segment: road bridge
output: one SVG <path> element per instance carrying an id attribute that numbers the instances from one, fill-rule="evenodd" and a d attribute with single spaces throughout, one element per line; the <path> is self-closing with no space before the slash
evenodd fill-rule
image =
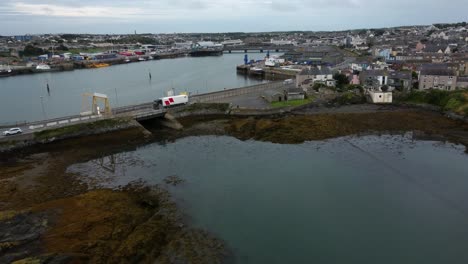
<path id="1" fill-rule="evenodd" d="M 141 121 L 159 117 L 163 117 L 167 113 L 168 109 L 153 109 L 153 102 L 148 102 L 144 103 L 114 108 L 111 114 L 103 115 L 94 114 L 85 116 L 79 115 L 74 115 L 38 121 L 12 125 L 9 127 L 19 127 L 23 130 L 23 134 L 31 134 L 35 132 L 83 123 L 89 122 L 93 122 L 97 120 L 118 117 L 131 117 L 137 121 Z M 272 82 L 244 87 L 223 90 L 215 92 L 193 95 L 189 95 L 189 102 L 201 103 L 210 102 L 214 102 L 237 96 L 262 92 L 262 91 L 270 89 L 278 89 L 284 86 L 285 87 L 282 81 L 275 81 L 277 82 Z M 12 139 L 15 137 L 11 136 L 6 137 L 0 134 L 0 141 Z"/>
<path id="2" fill-rule="evenodd" d="M 268 51 L 280 52 L 284 52 L 294 50 L 295 46 L 250 46 L 241 45 L 237 46 L 225 46 L 224 48 L 224 52 L 230 53 L 234 52 L 238 52 L 240 51 L 245 53 L 250 52 L 258 52 L 262 53 Z"/>

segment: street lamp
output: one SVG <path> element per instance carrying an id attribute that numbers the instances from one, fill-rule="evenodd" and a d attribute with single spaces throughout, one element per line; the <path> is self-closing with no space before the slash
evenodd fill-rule
<path id="1" fill-rule="evenodd" d="M 47 118 L 44 106 L 43 100 L 43 96 L 40 96 L 41 102 L 42 111 L 44 118 L 45 121 Z"/>

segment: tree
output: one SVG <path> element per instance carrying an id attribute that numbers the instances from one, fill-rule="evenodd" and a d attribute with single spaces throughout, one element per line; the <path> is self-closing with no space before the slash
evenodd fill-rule
<path id="1" fill-rule="evenodd" d="M 36 56 L 44 54 L 44 50 L 40 48 L 36 47 L 32 45 L 26 45 L 23 52 L 23 56 Z"/>
<path id="2" fill-rule="evenodd" d="M 67 47 L 62 44 L 60 45 L 55 49 L 58 51 L 68 51 L 69 50 L 68 47 Z"/>
<path id="3" fill-rule="evenodd" d="M 332 78 L 336 80 L 336 86 L 341 89 L 345 87 L 345 86 L 349 84 L 349 80 L 347 76 L 341 73 L 335 73 Z"/>

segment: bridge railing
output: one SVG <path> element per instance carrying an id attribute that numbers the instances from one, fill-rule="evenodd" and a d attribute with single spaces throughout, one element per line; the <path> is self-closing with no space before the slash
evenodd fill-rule
<path id="1" fill-rule="evenodd" d="M 284 88 L 288 87 L 283 84 L 283 81 L 278 81 L 276 82 L 272 82 L 261 84 L 246 87 L 229 89 L 221 91 L 214 92 L 198 95 L 191 96 L 190 99 L 193 102 L 200 102 L 198 103 L 206 102 L 210 102 L 222 99 L 251 93 L 262 92 L 266 90 Z"/>
<path id="2" fill-rule="evenodd" d="M 115 114 L 119 114 L 128 112 L 137 111 L 145 109 L 152 108 L 153 103 L 151 102 L 147 102 L 149 103 L 144 103 L 136 105 L 127 106 L 119 107 L 112 109 L 112 112 L 115 116 Z"/>

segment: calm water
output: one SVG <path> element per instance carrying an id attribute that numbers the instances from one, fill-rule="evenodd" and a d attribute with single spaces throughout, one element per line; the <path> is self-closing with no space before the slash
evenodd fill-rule
<path id="1" fill-rule="evenodd" d="M 152 101 L 155 98 L 160 97 L 173 86 L 177 92 L 187 91 L 194 94 L 245 86 L 260 83 L 260 80 L 248 79 L 243 76 L 236 74 L 235 66 L 243 63 L 244 53 L 234 53 L 216 57 L 190 57 L 133 63 L 97 69 L 78 70 L 67 72 L 46 73 L 5 78 L 0 78 L 0 124 L 26 120 L 31 121 L 77 114 L 82 110 L 82 94 L 86 92 L 98 92 L 109 95 L 112 107 Z M 261 59 L 266 55 L 259 53 L 249 53 L 249 59 Z M 47 93 L 46 86 L 48 82 L 51 92 L 50 97 Z M 43 99 L 44 113 L 41 104 L 41 95 Z M 152 76 L 151 82 L 149 78 L 149 72 Z"/>
<path id="2" fill-rule="evenodd" d="M 403 136 L 376 136 L 350 137 L 293 145 L 285 145 L 252 141 L 243 142 L 234 138 L 210 136 L 184 138 L 168 144 L 152 144 L 138 149 L 97 160 L 71 166 L 68 171 L 96 176 L 101 186 L 114 187 L 140 179 L 153 184 L 172 174 L 187 180 L 182 185 L 170 188 L 175 198 L 196 226 L 209 230 L 225 240 L 235 253 L 237 263 L 462 263 L 468 263 L 468 156 L 464 152 L 464 147 L 432 141 L 416 141 L 408 134 Z M 90 180 L 84 175 L 83 180 Z"/>

